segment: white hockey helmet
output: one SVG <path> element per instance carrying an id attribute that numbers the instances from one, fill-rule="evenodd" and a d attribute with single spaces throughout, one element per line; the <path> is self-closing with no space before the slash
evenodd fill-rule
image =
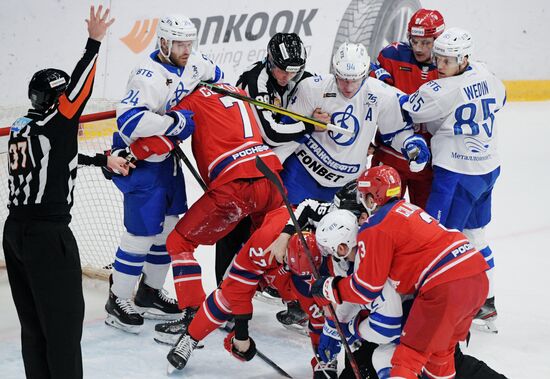
<path id="1" fill-rule="evenodd" d="M 470 60 L 473 52 L 473 42 L 471 34 L 463 29 L 454 27 L 446 30 L 435 40 L 433 50 L 435 55 L 452 57 L 456 57 L 458 65 L 462 64 L 466 55 Z"/>
<path id="2" fill-rule="evenodd" d="M 316 240 L 321 252 L 325 255 L 331 254 L 337 258 L 346 258 L 357 244 L 356 236 L 357 238 L 358 228 L 357 217 L 351 212 L 347 210 L 339 209 L 326 214 L 320 221 L 316 230 Z M 346 244 L 349 250 L 345 256 L 339 256 L 337 250 L 339 244 Z"/>
<path id="3" fill-rule="evenodd" d="M 186 16 L 179 14 L 163 16 L 158 22 L 157 29 L 157 38 L 163 38 L 168 41 L 195 41 L 197 38 L 197 29 L 191 20 Z"/>
<path id="4" fill-rule="evenodd" d="M 170 55 L 173 41 L 196 41 L 197 37 L 197 29 L 191 20 L 186 16 L 179 14 L 175 14 L 162 17 L 158 22 L 157 29 L 158 46 L 161 47 L 161 37 L 167 41 L 168 48 L 168 52 L 166 55 L 160 48 L 160 53 L 168 59 Z"/>
<path id="5" fill-rule="evenodd" d="M 364 78 L 368 75 L 370 64 L 370 58 L 368 55 L 366 47 L 360 43 L 353 43 L 343 42 L 334 55 L 332 61 L 332 66 L 334 74 L 339 78 L 347 80 L 356 80 Z"/>

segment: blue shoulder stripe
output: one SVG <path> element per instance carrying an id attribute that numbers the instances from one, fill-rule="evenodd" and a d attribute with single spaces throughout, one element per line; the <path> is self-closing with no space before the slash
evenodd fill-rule
<path id="1" fill-rule="evenodd" d="M 383 336 L 388 338 L 395 337 L 399 337 L 401 333 L 401 328 L 385 328 L 369 321 L 369 324 L 370 328 L 379 334 Z"/>
<path id="2" fill-rule="evenodd" d="M 367 219 L 361 226 L 359 232 L 367 228 L 375 226 L 382 222 L 386 216 L 397 202 L 399 201 L 399 199 L 395 199 L 390 201 L 383 206 L 374 214 Z"/>
<path id="3" fill-rule="evenodd" d="M 384 324 L 390 326 L 401 326 L 402 321 L 402 317 L 398 317 L 386 316 L 375 312 L 369 314 L 369 318 L 382 324 Z"/>

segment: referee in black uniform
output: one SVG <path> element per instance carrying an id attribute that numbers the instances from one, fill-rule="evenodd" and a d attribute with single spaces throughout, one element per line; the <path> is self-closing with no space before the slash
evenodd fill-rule
<path id="1" fill-rule="evenodd" d="M 16 120 L 11 127 L 9 143 L 9 214 L 4 227 L 3 245 L 10 287 L 21 325 L 22 354 L 27 378 L 83 378 L 80 342 L 84 312 L 84 304 L 79 253 L 75 239 L 68 225 L 71 219 L 70 210 L 73 203 L 73 191 L 76 174 L 78 147 L 77 142 L 79 118 L 91 94 L 96 70 L 96 61 L 101 41 L 114 20 L 108 20 L 109 8 L 102 15 L 102 6 L 96 11 L 92 5 L 87 23 L 89 37 L 86 44 L 85 51 L 70 77 L 63 70 L 47 69 L 36 72 L 29 85 L 29 96 L 32 106 L 27 115 Z"/>

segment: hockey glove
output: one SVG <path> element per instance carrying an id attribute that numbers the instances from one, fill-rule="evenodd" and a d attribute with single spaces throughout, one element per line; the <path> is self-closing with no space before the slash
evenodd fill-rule
<path id="1" fill-rule="evenodd" d="M 168 153 L 174 149 L 174 144 L 168 137 L 164 136 L 153 136 L 149 137 L 145 137 L 139 138 L 130 145 L 130 152 L 136 159 L 140 160 L 144 160 L 148 158 L 152 155 L 162 155 Z"/>
<path id="2" fill-rule="evenodd" d="M 329 362 L 336 358 L 336 355 L 340 352 L 341 346 L 341 339 L 336 329 L 334 321 L 327 318 L 323 327 L 323 331 L 319 341 L 318 354 L 321 358 L 323 362 Z M 347 323 L 340 323 L 341 328 L 348 344 L 351 345 L 361 337 L 358 334 L 358 325 L 360 321 L 360 317 L 358 315 Z"/>
<path id="3" fill-rule="evenodd" d="M 388 71 L 376 64 L 372 62 L 371 62 L 370 66 L 370 70 L 375 73 L 374 74 L 376 78 L 382 81 L 387 82 L 390 84 L 394 84 L 391 76 Z"/>
<path id="4" fill-rule="evenodd" d="M 325 321 L 323 328 L 323 331 L 320 337 L 320 341 L 318 347 L 318 354 L 322 362 L 327 363 L 333 361 L 341 350 L 341 340 L 339 335 L 335 327 L 334 321 L 327 318 Z"/>
<path id="5" fill-rule="evenodd" d="M 253 339 L 249 336 L 250 346 L 246 352 L 242 352 L 236 349 L 235 345 L 234 347 L 235 332 L 235 331 L 229 333 L 224 340 L 224 347 L 230 354 L 236 358 L 241 361 L 249 361 L 255 356 L 257 351 L 255 343 Z"/>
<path id="6" fill-rule="evenodd" d="M 174 136 L 183 141 L 187 138 L 193 133 L 195 125 L 193 118 L 193 112 L 183 109 L 181 110 L 171 111 L 165 114 L 175 119 L 174 121 L 168 128 L 165 133 L 166 136 Z"/>
<path id="7" fill-rule="evenodd" d="M 336 285 L 338 281 L 342 279 L 342 277 L 333 277 L 323 276 L 316 280 L 313 284 L 311 289 L 311 293 L 315 301 L 319 306 L 323 306 L 327 305 L 331 302 L 339 304 L 342 302 Z"/>
<path id="8" fill-rule="evenodd" d="M 409 162 L 410 172 L 419 172 L 423 170 L 430 158 L 430 152 L 426 142 L 423 137 L 419 135 L 414 134 L 405 140 L 403 144 L 402 153 Z"/>

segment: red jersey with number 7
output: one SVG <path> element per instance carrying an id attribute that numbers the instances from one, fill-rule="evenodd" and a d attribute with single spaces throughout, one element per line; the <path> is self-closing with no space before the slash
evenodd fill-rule
<path id="1" fill-rule="evenodd" d="M 388 202 L 363 224 L 357 237 L 357 252 L 360 262 L 356 273 L 338 282 L 338 289 L 342 300 L 357 303 L 367 304 L 374 300 L 381 292 L 388 278 L 398 293 L 403 294 L 422 293 L 442 283 L 475 275 L 489 268 L 481 253 L 476 250 L 463 233 L 456 230 L 447 229 L 420 208 L 403 200 Z"/>
<path id="2" fill-rule="evenodd" d="M 273 151 L 263 142 L 260 130 L 256 120 L 255 110 L 248 103 L 230 96 L 218 94 L 204 86 L 200 86 L 191 94 L 185 97 L 173 110 L 186 109 L 194 113 L 193 118 L 196 126 L 192 136 L 192 150 L 201 176 L 209 188 L 212 189 L 236 179 L 245 179 L 264 176 L 255 166 L 255 157 L 260 156 L 265 163 L 274 171 L 282 170 L 281 163 Z M 217 84 L 223 89 L 243 95 L 248 95 L 245 91 L 227 84 Z"/>

